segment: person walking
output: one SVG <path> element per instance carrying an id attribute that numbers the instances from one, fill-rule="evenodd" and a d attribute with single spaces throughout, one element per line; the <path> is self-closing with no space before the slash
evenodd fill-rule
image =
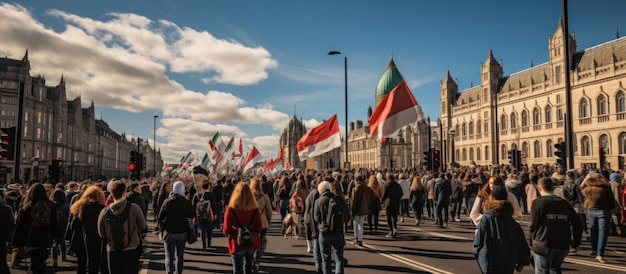
<path id="1" fill-rule="evenodd" d="M 262 181 L 258 178 L 254 178 L 250 180 L 250 187 L 254 197 L 255 197 L 260 213 L 262 228 L 260 235 L 260 246 L 255 252 L 253 259 L 252 272 L 257 273 L 260 268 L 260 260 L 264 254 L 267 246 L 267 238 L 266 234 L 272 219 L 273 213 L 271 202 L 268 195 L 263 192 L 262 185 Z"/>
<path id="2" fill-rule="evenodd" d="M 382 208 L 381 200 L 382 194 L 382 187 L 378 180 L 376 176 L 372 174 L 369 178 L 368 187 L 373 190 L 374 194 L 376 195 L 377 199 L 373 201 L 371 213 L 368 216 L 368 225 L 369 231 L 371 235 L 376 235 L 378 231 L 379 217 L 380 212 Z"/>
<path id="3" fill-rule="evenodd" d="M 391 173 L 387 173 L 387 186 L 385 187 L 385 191 L 382 198 L 382 202 L 385 206 L 385 212 L 387 217 L 387 221 L 389 229 L 389 234 L 386 235 L 386 237 L 391 238 L 395 238 L 397 235 L 397 219 L 399 211 L 400 203 L 401 198 L 403 193 L 401 188 L 395 179 L 395 176 Z"/>
<path id="4" fill-rule="evenodd" d="M 228 206 L 225 210 L 223 232 L 227 237 L 228 249 L 232 262 L 234 274 L 240 274 L 244 273 L 248 274 L 252 273 L 253 256 L 256 249 L 260 248 L 260 233 L 263 231 L 261 218 L 257 202 L 247 182 L 239 182 L 235 187 L 232 193 Z M 247 235 L 252 238 L 248 241 L 243 241 L 237 234 L 243 234 L 242 230 L 247 230 Z M 244 258 L 245 260 L 245 268 L 244 265 Z"/>
<path id="5" fill-rule="evenodd" d="M 422 181 L 420 177 L 416 176 L 412 179 L 412 183 L 410 189 L 410 199 L 411 207 L 414 213 L 415 219 L 415 226 L 419 226 L 423 214 L 423 210 L 426 199 L 426 188 Z"/>
<path id="6" fill-rule="evenodd" d="M 7 243 L 10 243 L 11 239 L 11 235 L 13 235 L 13 230 L 15 225 L 14 220 L 14 216 L 12 208 L 5 203 L 5 199 L 4 192 L 0 192 L 0 274 L 9 274 L 10 272 L 9 268 L 7 264 Z"/>
<path id="7" fill-rule="evenodd" d="M 158 223 L 161 231 L 168 235 L 164 242 L 164 246 L 166 251 L 165 256 L 165 261 L 166 273 L 170 274 L 175 273 L 183 273 L 184 253 L 187 237 L 187 233 L 194 233 L 194 231 L 189 231 L 189 219 L 195 217 L 195 212 L 194 208 L 189 200 L 185 198 L 185 186 L 182 181 L 178 181 L 173 184 L 172 191 L 167 199 L 165 199 L 158 215 Z M 173 263 L 176 259 L 176 265 Z"/>
<path id="8" fill-rule="evenodd" d="M 281 216 L 281 220 L 284 220 L 288 213 L 290 196 L 289 193 L 291 188 L 291 184 L 287 176 L 282 176 L 278 184 L 277 188 L 275 192 L 275 196 L 274 203 L 277 203 Z"/>
<path id="9" fill-rule="evenodd" d="M 512 273 L 516 270 L 520 273 L 524 266 L 530 264 L 530 251 L 521 226 L 512 218 L 513 208 L 507 197 L 508 192 L 504 186 L 500 185 L 495 185 L 490 194 L 490 198 L 484 202 L 484 207 L 486 211 L 482 218 L 478 227 L 473 246 L 476 259 L 482 273 L 491 273 L 495 274 Z"/>
<path id="10" fill-rule="evenodd" d="M 611 216 L 611 212 L 616 206 L 615 199 L 611 190 L 610 185 L 606 178 L 600 174 L 596 173 L 586 178 L 581 184 L 581 192 L 585 198 L 584 205 L 587 210 L 592 247 L 591 255 L 595 257 L 598 262 L 602 263 L 606 263 L 604 256 L 606 246 L 609 232 L 609 225 Z"/>
<path id="11" fill-rule="evenodd" d="M 70 250 L 77 255 L 77 274 L 88 273 L 93 274 L 102 273 L 108 273 L 108 268 L 106 262 L 105 242 L 98 234 L 97 225 L 98 217 L 104 206 L 105 201 L 104 194 L 101 187 L 97 186 L 90 186 L 83 192 L 77 195 L 78 199 L 74 202 L 70 208 L 70 219 L 67 233 L 70 237 Z"/>
<path id="12" fill-rule="evenodd" d="M 378 198 L 372 189 L 367 186 L 362 175 L 358 174 L 354 179 L 355 185 L 352 189 L 351 196 L 350 205 L 355 240 L 354 244 L 358 246 L 363 246 L 364 218 L 372 212 L 372 205 Z"/>
<path id="13" fill-rule="evenodd" d="M 55 212 L 57 220 L 57 231 L 51 251 L 51 257 L 53 260 L 53 267 L 57 268 L 58 264 L 58 255 L 60 250 L 62 261 L 67 261 L 66 252 L 65 232 L 66 230 L 70 213 L 70 208 L 66 198 L 65 191 L 61 189 L 57 189 L 52 192 L 50 199 L 54 204 Z"/>
<path id="14" fill-rule="evenodd" d="M 212 245 L 213 225 L 214 225 L 216 208 L 216 201 L 214 196 L 210 189 L 211 184 L 208 179 L 204 179 L 201 186 L 202 191 L 195 194 L 192 200 L 192 205 L 194 205 L 196 214 L 195 223 L 201 234 L 202 249 L 205 250 Z"/>
<path id="15" fill-rule="evenodd" d="M 316 200 L 320 197 L 317 187 L 321 181 L 322 181 L 320 176 L 316 181 L 317 181 L 305 200 L 305 215 L 304 220 L 305 230 L 307 238 L 307 253 L 312 253 L 315 266 L 315 270 L 317 274 L 320 274 L 322 270 L 321 269 L 322 262 L 320 252 L 321 254 L 318 238 L 319 233 L 318 226 L 314 219 L 314 209 Z"/>
<path id="16" fill-rule="evenodd" d="M 45 273 L 45 261 L 47 257 L 47 248 L 52 247 L 53 240 L 57 233 L 57 220 L 53 204 L 48 198 L 45 187 L 40 183 L 34 183 L 29 189 L 18 211 L 15 231 L 14 236 L 12 241 L 12 245 L 18 247 L 28 247 L 28 252 L 30 256 L 30 271 L 35 274 Z"/>
<path id="17" fill-rule="evenodd" d="M 621 237 L 626 237 L 626 227 L 623 226 L 620 220 L 622 207 L 623 207 L 622 202 L 621 196 L 624 187 L 622 181 L 622 176 L 616 172 L 612 172 L 609 176 L 609 183 L 611 187 L 611 190 L 614 196 L 616 205 L 617 205 L 612 212 L 612 215 L 610 219 L 610 226 L 611 234 L 616 236 L 621 234 Z M 617 226 L 620 230 L 620 234 L 617 233 Z M 615 218 L 612 217 L 615 216 Z"/>
<path id="18" fill-rule="evenodd" d="M 491 176 L 485 185 L 481 190 L 478 195 L 471 209 L 470 214 L 470 218 L 475 225 L 478 226 L 483 215 L 485 211 L 483 203 L 490 199 L 491 193 L 494 186 L 504 186 L 504 182 L 501 177 L 497 176 Z M 507 200 L 512 204 L 513 208 L 513 218 L 517 221 L 521 221 L 523 216 L 517 200 L 513 194 L 507 191 Z"/>
<path id="19" fill-rule="evenodd" d="M 460 172 L 456 177 L 451 179 L 451 195 L 450 199 L 452 209 L 451 210 L 451 219 L 457 222 L 460 222 L 460 218 L 463 200 L 464 196 L 463 195 L 463 186 L 462 181 L 465 176 L 465 172 Z"/>
<path id="20" fill-rule="evenodd" d="M 531 245 L 534 252 L 534 266 L 537 273 L 561 273 L 561 266 L 571 247 L 574 253 L 578 251 L 581 241 L 583 228 L 580 219 L 571 204 L 553 194 L 554 182 L 549 177 L 544 177 L 538 180 L 538 185 L 541 196 L 534 200 L 531 209 L 530 231 Z"/>
<path id="21" fill-rule="evenodd" d="M 436 183 L 434 188 L 435 196 L 435 201 L 437 218 L 437 222 L 440 228 L 448 227 L 448 222 L 449 212 L 448 210 L 450 201 L 451 193 L 451 187 L 450 180 L 451 176 L 448 172 L 448 174 L 441 173 Z"/>
<path id="22" fill-rule="evenodd" d="M 97 224 L 99 237 L 106 239 L 107 247 L 108 268 L 110 273 L 131 274 L 136 274 L 139 270 L 139 259 L 141 251 L 141 233 L 147 227 L 145 218 L 138 205 L 126 201 L 126 184 L 120 180 L 113 180 L 109 185 L 110 194 L 113 198 L 113 203 L 101 210 L 99 214 Z"/>
<path id="23" fill-rule="evenodd" d="M 331 274 L 331 250 L 333 251 L 335 262 L 335 274 L 343 274 L 345 265 L 343 253 L 345 245 L 344 230 L 344 225 L 348 216 L 349 211 L 344 199 L 338 197 L 333 193 L 331 185 L 328 181 L 323 181 L 318 186 L 318 190 L 320 197 L 315 201 L 314 212 L 314 219 L 318 226 L 319 231 L 318 238 L 320 246 L 322 265 L 321 267 L 323 274 Z"/>
<path id="24" fill-rule="evenodd" d="M 406 214 L 406 217 L 410 217 L 409 210 L 410 187 L 410 183 L 406 180 L 405 175 L 406 174 L 400 173 L 398 177 L 398 183 L 400 186 L 402 190 L 403 194 L 400 203 L 400 222 L 404 222 L 404 217 Z"/>

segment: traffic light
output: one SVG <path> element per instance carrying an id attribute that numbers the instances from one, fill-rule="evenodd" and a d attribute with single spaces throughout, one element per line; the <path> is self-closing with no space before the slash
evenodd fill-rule
<path id="1" fill-rule="evenodd" d="M 15 127 L 11 127 L 9 128 L 4 128 L 0 129 L 0 160 L 14 160 L 15 152 L 14 153 L 15 143 Z"/>
<path id="2" fill-rule="evenodd" d="M 49 172 L 48 170 L 49 176 L 52 182 L 58 182 L 61 176 L 62 165 L 62 161 L 58 159 L 54 159 L 53 158 L 52 163 L 49 167 Z"/>
<path id="3" fill-rule="evenodd" d="M 624 168 L 625 160 L 624 156 L 618 155 L 618 169 L 623 170 Z"/>
<path id="4" fill-rule="evenodd" d="M 432 155 L 433 167 L 433 171 L 438 171 L 440 166 L 440 151 L 436 149 L 432 149 Z"/>
<path id="5" fill-rule="evenodd" d="M 513 165 L 514 166 L 515 166 L 516 158 L 516 150 L 508 150 L 508 154 L 509 164 Z"/>
<path id="6" fill-rule="evenodd" d="M 130 157 L 128 167 L 129 171 L 134 172 L 137 168 L 137 164 L 136 159 L 137 159 L 136 155 L 136 151 L 131 151 L 130 153 Z"/>
<path id="7" fill-rule="evenodd" d="M 394 159 L 390 159 L 390 166 L 391 168 L 395 167 L 395 163 Z"/>
<path id="8" fill-rule="evenodd" d="M 606 154 L 607 152 L 605 148 L 603 147 L 599 147 L 599 157 L 600 165 L 598 165 L 602 168 L 600 169 L 604 169 L 604 166 L 606 162 Z"/>
<path id="9" fill-rule="evenodd" d="M 561 142 L 559 143 L 554 145 L 554 147 L 556 148 L 556 152 L 555 150 L 554 154 L 557 158 L 557 164 L 559 164 L 561 166 L 565 166 L 566 164 L 566 157 L 567 159 L 566 150 L 566 144 L 565 142 Z"/>
<path id="10" fill-rule="evenodd" d="M 146 161 L 147 163 L 146 154 L 145 156 L 142 152 L 140 155 L 141 163 L 140 168 L 141 166 L 141 170 L 146 170 Z"/>
<path id="11" fill-rule="evenodd" d="M 424 159 L 426 166 L 428 170 L 432 170 L 432 149 L 428 149 L 430 150 L 423 152 L 425 156 L 424 156 L 423 160 Z"/>

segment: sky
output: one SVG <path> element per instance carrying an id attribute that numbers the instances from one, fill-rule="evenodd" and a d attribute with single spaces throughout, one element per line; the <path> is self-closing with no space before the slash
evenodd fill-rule
<path id="1" fill-rule="evenodd" d="M 0 2 L 0 56 L 21 60 L 28 49 L 32 76 L 43 75 L 48 86 L 56 86 L 64 76 L 69 101 L 79 96 L 85 108 L 93 101 L 96 107 L 96 117 L 101 117 L 117 132 L 155 142 L 166 163 L 176 163 L 190 150 L 197 158 L 210 151 L 208 142 L 217 131 L 227 141 L 232 137 L 241 138 L 249 150 L 254 144 L 265 158 L 276 157 L 280 135 L 292 116 L 300 117 L 309 129 L 336 114 L 344 132 L 344 58 L 347 58 L 348 121 L 367 120 L 367 108 L 374 105 L 374 94 L 377 82 L 389 63 L 391 55 L 425 114 L 434 122 L 439 116 L 439 87 L 447 72 L 458 81 L 461 92 L 480 83 L 480 67 L 492 49 L 495 58 L 502 61 L 505 76 L 548 61 L 548 38 L 553 35 L 563 14 L 562 0 L 505 1 L 501 0 L 468 1 L 464 0 L 422 1 L 394 0 L 299 1 L 285 0 L 270 1 L 164 0 L 138 1 L 75 1 L 41 0 L 34 1 Z M 569 31 L 575 34 L 578 51 L 612 40 L 626 32 L 626 22 L 623 18 L 626 0 L 572 0 L 568 2 Z M 327 56 L 328 51 L 340 51 L 341 55 Z M 155 133 L 154 115 L 158 115 Z"/>

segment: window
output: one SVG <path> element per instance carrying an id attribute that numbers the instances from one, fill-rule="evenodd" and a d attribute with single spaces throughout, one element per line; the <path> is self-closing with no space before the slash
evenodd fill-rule
<path id="1" fill-rule="evenodd" d="M 625 97 L 624 92 L 620 90 L 616 95 L 616 112 L 618 113 L 625 112 L 626 110 L 626 101 Z"/>
<path id="2" fill-rule="evenodd" d="M 481 133 L 481 120 L 478 120 L 476 124 L 476 133 L 479 134 Z"/>
<path id="3" fill-rule="evenodd" d="M 517 118 L 516 113 L 511 113 L 511 118 L 510 118 L 511 123 L 510 127 L 511 129 L 515 129 L 517 126 Z"/>
<path id="4" fill-rule="evenodd" d="M 602 134 L 599 138 L 600 147 L 606 148 L 605 149 L 608 155 L 610 155 L 610 145 L 608 136 L 606 134 Z"/>
<path id="5" fill-rule="evenodd" d="M 541 116 L 539 108 L 535 108 L 533 111 L 533 125 L 540 125 L 541 123 Z"/>
<path id="6" fill-rule="evenodd" d="M 481 159 L 481 152 L 480 148 L 477 148 L 476 151 L 476 160 L 480 161 Z"/>
<path id="7" fill-rule="evenodd" d="M 466 125 L 464 122 L 462 125 L 462 136 L 466 136 L 467 134 L 467 130 Z"/>
<path id="8" fill-rule="evenodd" d="M 558 107 L 557 110 L 557 121 L 563 121 L 564 119 L 564 117 L 562 107 Z"/>
<path id="9" fill-rule="evenodd" d="M 489 146 L 485 146 L 485 152 L 484 150 L 485 160 L 489 160 Z"/>
<path id="10" fill-rule="evenodd" d="M 586 98 L 582 98 L 579 103 L 579 118 L 588 118 L 590 115 L 589 106 L 588 102 Z"/>
<path id="11" fill-rule="evenodd" d="M 604 115 L 608 114 L 607 107 L 607 102 L 605 96 L 601 94 L 601 95 L 598 96 L 597 103 L 598 104 L 597 109 L 597 114 L 600 115 Z"/>
<path id="12" fill-rule="evenodd" d="M 620 133 L 618 138 L 619 140 L 619 154 L 626 154 L 626 132 L 621 132 L 623 133 Z"/>
<path id="13" fill-rule="evenodd" d="M 528 142 L 523 142 L 522 145 L 522 150 L 521 148 L 522 155 L 527 156 L 527 157 L 530 156 L 529 150 L 529 146 Z"/>
<path id="14" fill-rule="evenodd" d="M 455 152 L 455 159 L 459 160 L 460 158 L 460 153 L 458 149 L 456 149 Z"/>
<path id="15" fill-rule="evenodd" d="M 507 152 L 507 148 L 505 144 L 502 144 L 501 147 L 500 158 L 502 159 L 506 159 L 508 156 Z"/>
<path id="16" fill-rule="evenodd" d="M 556 66 L 555 69 L 555 84 L 560 84 L 561 82 L 561 66 Z"/>
<path id="17" fill-rule="evenodd" d="M 547 123 L 551 123 L 552 121 L 552 110 L 551 105 L 550 107 L 549 105 L 545 107 L 545 122 Z"/>
<path id="18" fill-rule="evenodd" d="M 485 122 L 484 125 L 484 133 L 488 133 L 489 132 L 488 127 L 489 127 L 488 122 Z"/>
<path id="19" fill-rule="evenodd" d="M 521 117 L 522 119 L 521 124 L 522 122 L 522 127 L 527 127 L 529 126 L 528 121 L 528 113 L 525 109 L 524 111 L 523 109 Z"/>
<path id="20" fill-rule="evenodd" d="M 462 161 L 467 161 L 467 152 L 466 148 L 463 148 L 462 153 Z"/>
<path id="21" fill-rule="evenodd" d="M 501 117 L 501 121 L 500 128 L 502 130 L 506 130 L 507 128 L 507 119 L 506 115 L 502 115 Z"/>
<path id="22" fill-rule="evenodd" d="M 474 150 L 475 149 L 471 148 L 469 150 L 469 159 L 470 161 L 474 161 Z"/>
<path id="23" fill-rule="evenodd" d="M 583 136 L 581 140 L 581 155 L 584 156 L 591 156 L 591 147 L 590 140 L 588 136 Z"/>
<path id="24" fill-rule="evenodd" d="M 470 137 L 472 135 L 474 135 L 474 125 L 473 121 L 470 121 L 469 124 L 469 133 Z"/>
<path id="25" fill-rule="evenodd" d="M 546 146 L 546 157 L 551 157 L 553 154 L 553 143 L 551 139 L 549 139 L 548 141 L 547 139 Z"/>
<path id="26" fill-rule="evenodd" d="M 540 143 L 537 139 L 534 143 L 534 158 L 541 158 L 541 148 Z"/>

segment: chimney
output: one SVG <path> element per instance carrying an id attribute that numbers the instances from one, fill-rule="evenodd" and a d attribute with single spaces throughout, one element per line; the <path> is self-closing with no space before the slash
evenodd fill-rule
<path id="1" fill-rule="evenodd" d="M 355 129 L 355 123 L 354 122 L 350 122 L 350 131 L 356 130 Z"/>
<path id="2" fill-rule="evenodd" d="M 363 122 L 362 120 L 358 120 L 357 119 L 356 124 L 357 129 L 363 128 Z"/>

